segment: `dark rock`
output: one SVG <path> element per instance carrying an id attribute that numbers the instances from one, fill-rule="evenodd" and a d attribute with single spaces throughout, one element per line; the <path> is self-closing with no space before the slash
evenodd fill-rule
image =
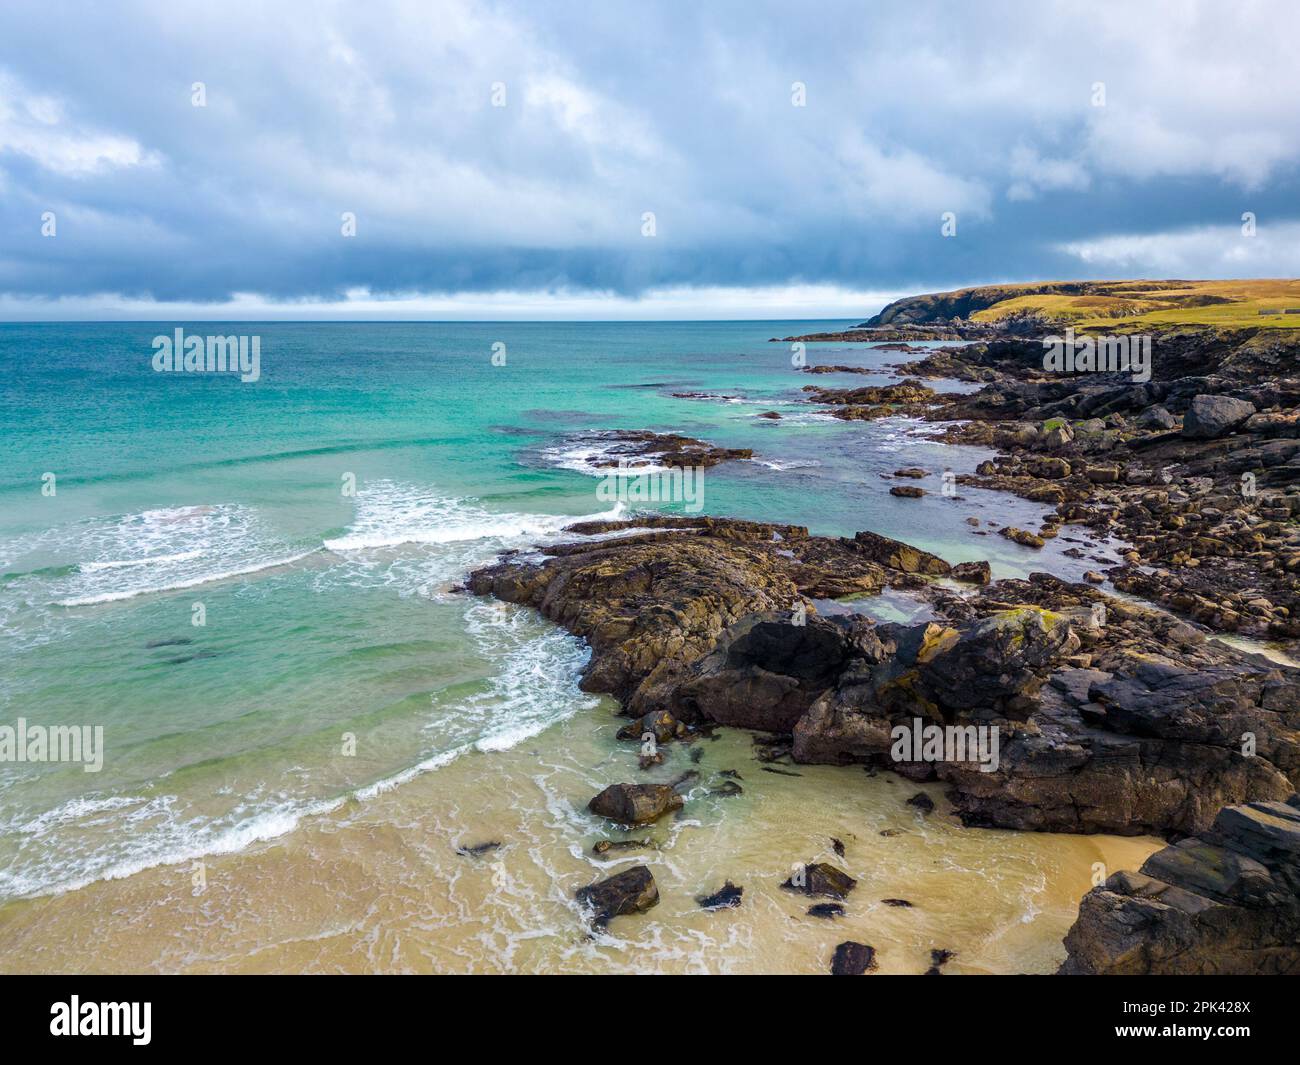
<path id="1" fill-rule="evenodd" d="M 578 890 L 575 896 L 579 902 L 593 909 L 593 926 L 600 928 L 608 924 L 612 917 L 644 912 L 659 903 L 659 896 L 654 879 L 649 869 L 644 866 L 635 866 L 606 879 Z"/>
<path id="2" fill-rule="evenodd" d="M 991 579 L 991 569 L 988 561 L 980 561 L 960 563 L 952 567 L 951 576 L 955 580 L 978 585 L 987 585 Z"/>
<path id="3" fill-rule="evenodd" d="M 812 896 L 822 896 L 843 900 L 856 885 L 857 881 L 846 873 L 827 863 L 817 863 L 804 865 L 801 871 L 782 883 L 781 888 Z"/>
<path id="4" fill-rule="evenodd" d="M 481 843 L 457 848 L 457 853 L 463 856 L 478 858 L 485 854 L 500 848 L 503 844 L 499 841 L 488 841 Z"/>
<path id="5" fill-rule="evenodd" d="M 616 468 L 621 460 L 644 460 L 647 465 L 660 465 L 672 467 L 711 467 L 725 461 L 752 458 L 753 450 L 720 448 L 705 442 L 677 434 L 665 434 L 642 430 L 598 430 L 577 435 L 599 445 L 603 456 L 600 465 Z M 688 398 L 704 398 L 697 395 Z"/>
<path id="6" fill-rule="evenodd" d="M 1199 395 L 1193 398 L 1184 419 L 1181 436 L 1188 439 L 1212 439 L 1223 436 L 1244 422 L 1256 412 L 1254 405 L 1247 401 L 1220 395 Z"/>
<path id="7" fill-rule="evenodd" d="M 589 802 L 588 809 L 593 813 L 627 825 L 639 825 L 651 823 L 669 812 L 681 809 L 684 803 L 682 798 L 671 786 L 659 784 L 614 784 L 606 788 Z"/>
<path id="8" fill-rule="evenodd" d="M 842 904 L 836 903 L 822 903 L 811 906 L 807 911 L 807 915 L 818 918 L 827 919 L 832 919 L 844 916 L 845 910 Z"/>
<path id="9" fill-rule="evenodd" d="M 1161 405 L 1155 405 L 1148 408 L 1137 418 L 1136 423 L 1139 428 L 1161 430 L 1169 430 L 1175 428 L 1177 424 L 1177 419 Z"/>
<path id="10" fill-rule="evenodd" d="M 615 851 L 652 848 L 656 845 L 649 839 L 633 839 L 631 840 L 602 840 L 595 843 L 592 848 L 593 854 L 602 855 Z"/>
<path id="11" fill-rule="evenodd" d="M 874 947 L 849 941 L 840 944 L 835 948 L 831 969 L 832 975 L 862 975 L 877 968 Z"/>
<path id="12" fill-rule="evenodd" d="M 708 910 L 740 907 L 744 889 L 735 885 L 727 879 L 722 888 L 710 895 L 697 897 L 696 901 L 703 908 Z"/>
<path id="13" fill-rule="evenodd" d="M 935 807 L 934 801 L 924 792 L 918 792 L 907 800 L 907 804 L 918 808 L 922 813 L 927 814 L 931 813 Z"/>
<path id="14" fill-rule="evenodd" d="M 882 904 L 897 908 L 912 908 L 913 904 L 907 900 L 899 898 L 886 898 L 881 900 Z"/>
<path id="15" fill-rule="evenodd" d="M 1077 920 L 1064 938 L 1068 953 L 1061 974 L 1174 975 L 1300 975 L 1300 798 L 1294 795 L 1286 802 L 1254 802 L 1222 809 L 1210 829 L 1151 855 L 1138 873 L 1118 872 L 1083 897 Z"/>

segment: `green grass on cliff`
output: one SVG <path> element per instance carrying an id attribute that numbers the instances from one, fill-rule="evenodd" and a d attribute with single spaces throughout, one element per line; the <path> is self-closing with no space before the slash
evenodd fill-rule
<path id="1" fill-rule="evenodd" d="M 1300 329 L 1300 280 L 1288 279 L 1204 281 L 1180 280 L 1150 281 L 1047 282 L 1034 284 L 989 286 L 910 298 L 893 305 L 877 317 L 916 321 L 961 314 L 977 322 L 995 322 L 1017 314 L 1038 313 L 1064 325 L 1095 332 L 1131 332 L 1150 327 L 1203 326 L 1225 329 L 1254 327 Z"/>

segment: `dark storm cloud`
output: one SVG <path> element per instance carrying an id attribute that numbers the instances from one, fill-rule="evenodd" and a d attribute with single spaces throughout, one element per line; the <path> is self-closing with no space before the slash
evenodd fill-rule
<path id="1" fill-rule="evenodd" d="M 1017 278 L 1135 274 L 1295 274 L 1300 216 L 1300 72 L 1288 53 L 1300 21 L 1284 3 L 1227 8 L 1209 5 L 643 4 L 40 4 L 18 1 L 0 9 L 0 292 L 16 297 L 102 296 L 170 301 L 220 301 L 242 292 L 273 300 L 340 299 L 350 292 L 389 294 L 587 289 L 624 295 L 673 286 L 774 286 L 817 282 L 851 289 L 902 290 Z M 1238 228 L 1244 210 L 1259 217 L 1260 236 L 1245 242 Z M 944 211 L 957 216 L 957 237 L 939 235 Z M 356 213 L 357 236 L 341 236 L 341 213 Z M 41 236 L 42 213 L 54 212 L 58 237 Z M 191 106 L 192 83 L 204 83 L 207 107 Z M 644 212 L 655 213 L 656 236 L 642 236 Z M 492 107 L 493 84 L 504 84 L 506 107 Z M 806 85 L 806 107 L 791 104 L 795 83 Z"/>

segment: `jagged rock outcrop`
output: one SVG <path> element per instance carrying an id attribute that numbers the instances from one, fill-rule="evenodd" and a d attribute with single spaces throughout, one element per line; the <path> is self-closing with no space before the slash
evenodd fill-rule
<path id="1" fill-rule="evenodd" d="M 1293 376 L 1300 344 L 1298 331 L 1271 329 L 1171 329 L 1153 336 L 1152 380 L 1140 382 L 1123 373 L 1044 373 L 1042 343 L 1007 338 L 936 353 L 900 369 L 910 374 L 956 376 L 992 382 L 977 392 L 904 405 L 908 415 L 941 422 L 937 439 L 996 448 L 1000 455 L 956 479 L 960 485 L 1007 491 L 1056 508 L 1043 530 L 1001 530 L 1033 547 L 1066 524 L 1086 525 L 1099 537 L 1125 542 L 1124 563 L 1107 574 L 1117 589 L 1152 600 L 1213 629 L 1300 645 L 1300 404 L 1300 378 Z"/>
<path id="2" fill-rule="evenodd" d="M 1067 957 L 1060 974 L 1156 975 L 1300 975 L 1300 797 L 1293 795 L 1284 802 L 1254 802 L 1222 809 L 1208 830 L 1151 855 L 1138 873 L 1120 871 L 1083 897 L 1078 918 L 1065 937 Z"/>
<path id="3" fill-rule="evenodd" d="M 731 725 L 787 735 L 795 761 L 880 766 L 914 779 L 945 782 L 958 815 L 970 825 L 1034 830 L 1128 834 L 1201 831 L 1224 804 L 1283 799 L 1300 779 L 1300 671 L 1219 643 L 1172 617 L 1042 573 L 1027 581 L 1001 581 L 967 597 L 929 584 L 925 576 L 947 573 L 947 562 L 869 532 L 850 539 L 809 537 L 804 529 L 705 519 L 661 531 L 549 548 L 543 561 L 506 561 L 471 575 L 471 589 L 531 605 L 590 641 L 594 653 L 582 687 L 615 694 L 638 723 L 625 732 L 631 740 L 650 730 L 667 740 L 685 726 Z M 879 590 L 888 583 L 929 599 L 939 620 L 913 625 L 875 625 L 861 616 L 820 617 L 803 598 Z M 893 729 L 917 724 L 985 730 L 980 757 L 895 757 Z M 594 523 L 592 533 L 638 527 L 638 522 Z"/>
<path id="4" fill-rule="evenodd" d="M 947 564 L 933 555 L 874 534 L 862 540 L 809 536 L 805 528 L 722 519 L 663 516 L 618 522 L 588 522 L 569 527 L 576 534 L 598 534 L 631 529 L 663 530 L 547 548 L 541 564 L 523 564 L 507 554 L 502 562 L 471 574 L 466 585 L 471 591 L 529 605 L 589 642 L 594 653 L 581 681 L 582 690 L 614 694 L 632 717 L 671 706 L 671 696 L 685 667 L 710 651 L 726 627 L 751 614 L 811 608 L 808 599 L 879 593 L 886 586 L 908 587 L 923 573 L 947 572 Z"/>

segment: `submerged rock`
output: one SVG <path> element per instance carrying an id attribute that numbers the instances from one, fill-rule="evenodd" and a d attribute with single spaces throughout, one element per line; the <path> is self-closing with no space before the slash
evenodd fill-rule
<path id="1" fill-rule="evenodd" d="M 602 855 L 615 851 L 652 848 L 656 845 L 649 839 L 634 839 L 632 840 L 602 840 L 595 843 L 592 848 L 593 854 Z"/>
<path id="2" fill-rule="evenodd" d="M 807 911 L 808 916 L 824 919 L 832 919 L 844 916 L 845 910 L 842 904 L 836 903 L 822 903 L 811 906 Z"/>
<path id="3" fill-rule="evenodd" d="M 593 909 L 593 925 L 598 928 L 606 926 L 613 917 L 644 912 L 659 903 L 659 896 L 655 882 L 650 870 L 644 866 L 635 866 L 606 879 L 578 890 L 575 895 L 577 901 Z"/>
<path id="4" fill-rule="evenodd" d="M 923 814 L 929 814 L 934 810 L 935 806 L 933 799 L 924 792 L 918 792 L 912 796 L 907 800 L 907 804 L 915 807 L 920 810 Z"/>
<path id="5" fill-rule="evenodd" d="M 713 894 L 696 898 L 697 903 L 704 909 L 736 908 L 741 905 L 743 893 L 743 887 L 739 887 L 727 880 L 722 888 Z"/>

